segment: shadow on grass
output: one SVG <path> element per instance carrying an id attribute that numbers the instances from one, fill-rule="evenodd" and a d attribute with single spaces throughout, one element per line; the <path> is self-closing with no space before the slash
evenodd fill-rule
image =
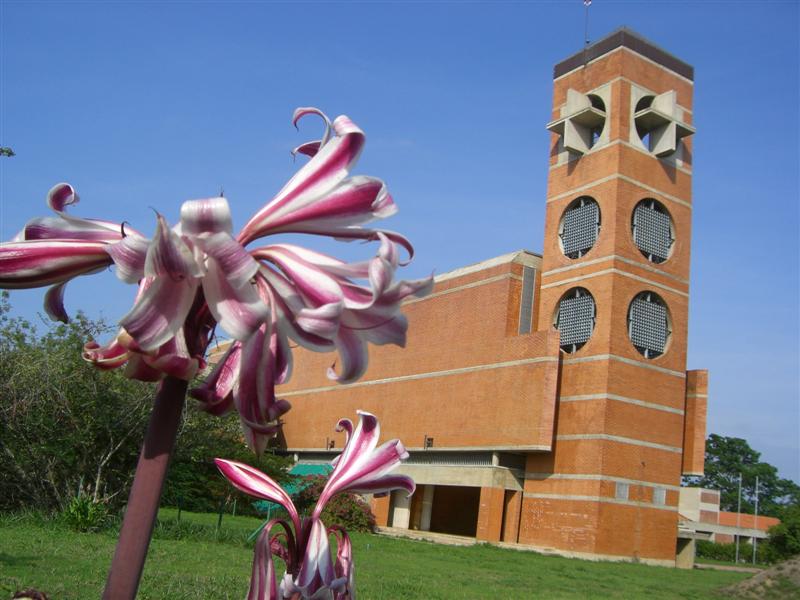
<path id="1" fill-rule="evenodd" d="M 0 551 L 0 564 L 11 567 L 22 566 L 33 566 L 42 559 L 41 557 L 35 556 L 20 556 L 11 555 Z"/>

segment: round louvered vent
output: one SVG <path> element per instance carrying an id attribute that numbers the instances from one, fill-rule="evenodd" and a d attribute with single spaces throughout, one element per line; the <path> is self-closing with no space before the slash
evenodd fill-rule
<path id="1" fill-rule="evenodd" d="M 634 209 L 632 217 L 632 234 L 634 242 L 645 257 L 652 262 L 661 263 L 669 259 L 674 243 L 674 232 L 672 220 L 668 211 L 659 201 L 647 198 L 638 203 Z"/>
<path id="2" fill-rule="evenodd" d="M 568 353 L 574 353 L 588 341 L 592 334 L 595 324 L 596 308 L 593 296 L 585 288 L 573 288 L 564 294 L 559 302 L 555 316 L 554 325 L 560 332 L 560 345 L 562 350 Z"/>
<path id="3" fill-rule="evenodd" d="M 562 215 L 559 225 L 559 238 L 562 251 L 568 258 L 577 259 L 586 254 L 594 245 L 599 235 L 601 224 L 601 218 L 599 204 L 592 198 L 585 195 L 571 202 Z"/>
<path id="4" fill-rule="evenodd" d="M 639 294 L 633 299 L 629 307 L 628 316 L 628 331 L 630 340 L 639 352 L 646 358 L 650 359 L 658 357 L 666 351 L 671 334 L 671 324 L 668 310 L 666 304 L 662 298 L 653 292 L 647 291 Z"/>

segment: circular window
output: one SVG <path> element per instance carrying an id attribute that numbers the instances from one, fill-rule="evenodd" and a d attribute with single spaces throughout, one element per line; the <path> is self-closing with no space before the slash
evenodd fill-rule
<path id="1" fill-rule="evenodd" d="M 674 242 L 674 231 L 670 214 L 662 204 L 656 200 L 648 198 L 639 202 L 634 209 L 632 217 L 632 235 L 635 243 L 645 257 L 652 262 L 661 263 L 667 260 L 671 253 Z"/>
<path id="2" fill-rule="evenodd" d="M 671 334 L 671 322 L 666 304 L 661 297 L 653 292 L 647 291 L 636 295 L 629 306 L 628 317 L 628 331 L 630 340 L 636 348 L 645 358 L 652 359 L 662 355 L 666 350 Z"/>
<path id="3" fill-rule="evenodd" d="M 559 234 L 561 249 L 566 256 L 572 259 L 582 258 L 594 245 L 600 232 L 601 222 L 599 204 L 592 198 L 585 195 L 573 201 L 568 205 L 561 218 L 559 225 Z"/>
<path id="4" fill-rule="evenodd" d="M 585 288 L 573 288 L 564 294 L 559 302 L 554 319 L 554 325 L 560 332 L 560 345 L 562 350 L 568 353 L 574 353 L 588 341 L 592 334 L 595 324 L 596 308 L 593 296 Z"/>

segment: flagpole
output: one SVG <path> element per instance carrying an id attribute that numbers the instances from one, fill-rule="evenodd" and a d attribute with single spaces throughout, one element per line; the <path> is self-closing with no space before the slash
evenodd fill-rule
<path id="1" fill-rule="evenodd" d="M 584 0 L 585 14 L 585 25 L 584 40 L 585 46 L 589 45 L 588 29 L 589 21 L 589 7 L 591 4 L 591 0 Z"/>
<path id="2" fill-rule="evenodd" d="M 759 479 L 756 475 L 755 490 L 755 516 L 754 529 L 758 529 L 758 507 L 759 485 Z M 757 557 L 757 538 L 753 536 L 752 541 L 753 551 L 752 562 L 755 566 Z"/>
<path id="3" fill-rule="evenodd" d="M 740 538 L 739 531 L 740 527 L 741 507 L 742 478 L 741 471 L 738 478 L 738 490 L 737 513 L 737 530 L 735 538 L 736 543 L 735 554 L 735 563 L 739 563 L 739 544 Z"/>

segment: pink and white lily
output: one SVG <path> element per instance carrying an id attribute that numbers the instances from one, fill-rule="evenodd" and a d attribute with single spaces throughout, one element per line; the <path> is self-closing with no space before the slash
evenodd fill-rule
<path id="1" fill-rule="evenodd" d="M 311 157 L 277 195 L 252 217 L 239 234 L 234 237 L 230 207 L 224 197 L 187 201 L 182 205 L 179 224 L 171 228 L 163 216 L 157 215 L 155 234 L 149 239 L 124 224 L 74 217 L 65 211 L 79 199 L 71 185 L 58 183 L 48 193 L 48 203 L 56 216 L 34 219 L 11 241 L 0 245 L 0 288 L 12 289 L 51 286 L 45 297 L 45 310 L 53 319 L 67 321 L 63 290 L 70 279 L 114 266 L 121 281 L 139 284 L 134 306 L 121 320 L 119 334 L 105 346 L 90 340 L 84 348 L 84 358 L 102 369 L 125 367 L 126 376 L 155 382 L 167 375 L 190 381 L 205 365 L 204 356 L 216 324 L 233 339 L 232 346 L 203 383 L 191 392 L 205 410 L 218 415 L 237 409 L 247 441 L 259 453 L 278 427 L 278 418 L 290 408 L 289 403 L 275 398 L 275 385 L 289 380 L 292 362 L 290 342 L 317 351 L 339 351 L 338 367 L 329 369 L 329 377 L 344 384 L 359 378 L 367 367 L 367 344 L 404 344 L 407 325 L 399 306 L 410 295 L 424 295 L 431 289 L 432 279 L 394 282 L 395 271 L 400 265 L 398 246 L 413 256 L 413 246 L 398 233 L 363 227 L 369 222 L 392 215 L 397 209 L 383 182 L 371 177 L 349 175 L 364 145 L 365 135 L 350 119 L 342 115 L 332 122 L 318 109 L 302 108 L 295 112 L 293 123 L 309 113 L 321 116 L 326 126 L 322 140 L 301 145 L 295 152 Z M 288 232 L 328 236 L 347 241 L 356 239 L 379 242 L 376 256 L 364 262 L 349 263 L 291 244 L 264 245 L 250 249 L 246 246 L 269 235 Z"/>
<path id="2" fill-rule="evenodd" d="M 355 430 L 351 421 L 344 419 L 339 421 L 336 431 L 346 431 L 348 439 L 343 451 L 333 462 L 334 467 L 311 515 L 302 520 L 287 493 L 268 476 L 245 464 L 219 458 L 215 459 L 218 468 L 234 487 L 248 494 L 282 505 L 289 515 L 289 521 L 275 518 L 266 524 L 256 542 L 250 589 L 246 600 L 310 599 L 349 600 L 355 598 L 352 546 L 348 534 L 339 526 L 326 527 L 320 518 L 325 506 L 335 494 L 346 492 L 386 495 L 393 490 L 404 490 L 411 496 L 416 486 L 409 477 L 390 474 L 408 455 L 402 443 L 396 438 L 376 447 L 380 436 L 379 420 L 372 414 L 359 411 L 359 422 Z M 286 571 L 281 581 L 277 580 L 272 556 L 277 556 L 286 564 Z M 330 536 L 335 536 L 337 544 L 335 559 L 330 545 Z"/>

